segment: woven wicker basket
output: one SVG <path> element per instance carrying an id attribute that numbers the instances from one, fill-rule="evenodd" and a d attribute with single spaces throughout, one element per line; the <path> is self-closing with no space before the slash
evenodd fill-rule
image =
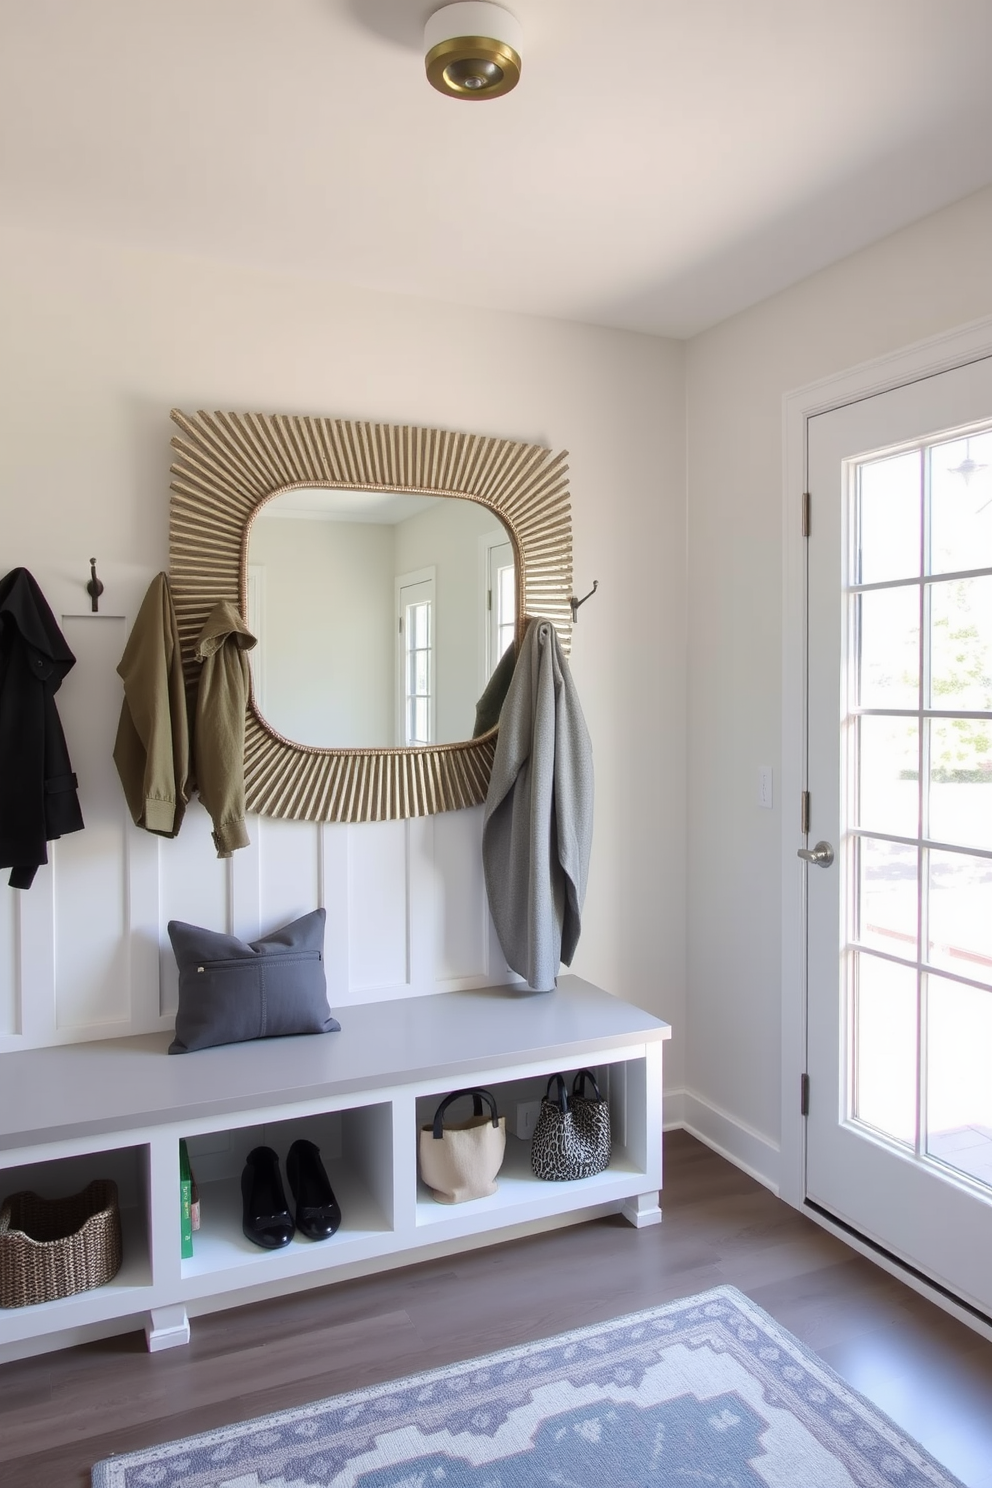
<path id="1" fill-rule="evenodd" d="M 122 1263 L 122 1243 L 117 1187 L 112 1180 L 96 1180 L 80 1193 L 61 1199 L 47 1200 L 27 1190 L 7 1196 L 0 1211 L 0 1308 L 14 1308 L 60 1299 L 104 1284 L 115 1276 Z"/>

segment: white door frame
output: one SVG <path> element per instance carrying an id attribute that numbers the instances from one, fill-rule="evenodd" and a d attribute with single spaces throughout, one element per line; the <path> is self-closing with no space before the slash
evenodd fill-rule
<path id="1" fill-rule="evenodd" d="M 806 557 L 802 526 L 802 496 L 807 487 L 807 427 L 810 417 L 992 354 L 992 317 L 985 317 L 783 395 L 783 547 L 782 754 L 780 799 L 782 803 L 781 1041 L 782 1059 L 779 1194 L 786 1201 L 799 1208 L 805 1196 L 805 1130 L 800 1108 L 801 1078 L 806 1069 L 805 910 L 802 873 L 795 853 L 804 842 L 800 832 L 800 798 L 805 785 L 805 663 Z"/>

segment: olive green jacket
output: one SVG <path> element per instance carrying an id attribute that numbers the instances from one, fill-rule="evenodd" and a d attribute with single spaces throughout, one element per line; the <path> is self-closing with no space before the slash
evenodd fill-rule
<path id="1" fill-rule="evenodd" d="M 247 629 L 237 608 L 227 600 L 216 603 L 197 641 L 195 655 L 201 666 L 196 699 L 193 734 L 193 767 L 198 793 L 212 820 L 214 842 L 219 858 L 231 857 L 233 850 L 249 845 L 245 821 L 244 753 L 246 708 L 249 691 L 249 667 L 246 652 L 256 646 L 256 639 Z"/>
<path id="2" fill-rule="evenodd" d="M 172 837 L 178 834 L 189 798 L 190 739 L 178 628 L 167 576 L 161 572 L 151 583 L 138 612 L 117 670 L 124 683 L 124 698 L 113 754 L 131 815 L 136 824 L 152 833 Z"/>

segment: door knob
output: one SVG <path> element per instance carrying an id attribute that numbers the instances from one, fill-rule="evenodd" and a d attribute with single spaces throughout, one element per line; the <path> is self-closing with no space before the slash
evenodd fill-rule
<path id="1" fill-rule="evenodd" d="M 829 867 L 834 862 L 834 851 L 831 844 L 825 841 L 821 840 L 811 849 L 802 848 L 797 850 L 797 855 L 809 863 L 825 868 Z"/>

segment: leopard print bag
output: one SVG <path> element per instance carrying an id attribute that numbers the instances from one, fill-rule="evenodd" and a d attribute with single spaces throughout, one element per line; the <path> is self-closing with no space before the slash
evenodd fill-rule
<path id="1" fill-rule="evenodd" d="M 608 1168 L 611 1152 L 610 1113 L 608 1103 L 601 1098 L 598 1085 L 592 1071 L 584 1069 L 576 1073 L 570 1097 L 564 1078 L 559 1074 L 550 1077 L 530 1147 L 532 1169 L 539 1179 L 550 1181 L 568 1181 L 590 1177 Z M 593 1098 L 584 1094 L 587 1082 L 593 1088 Z"/>

